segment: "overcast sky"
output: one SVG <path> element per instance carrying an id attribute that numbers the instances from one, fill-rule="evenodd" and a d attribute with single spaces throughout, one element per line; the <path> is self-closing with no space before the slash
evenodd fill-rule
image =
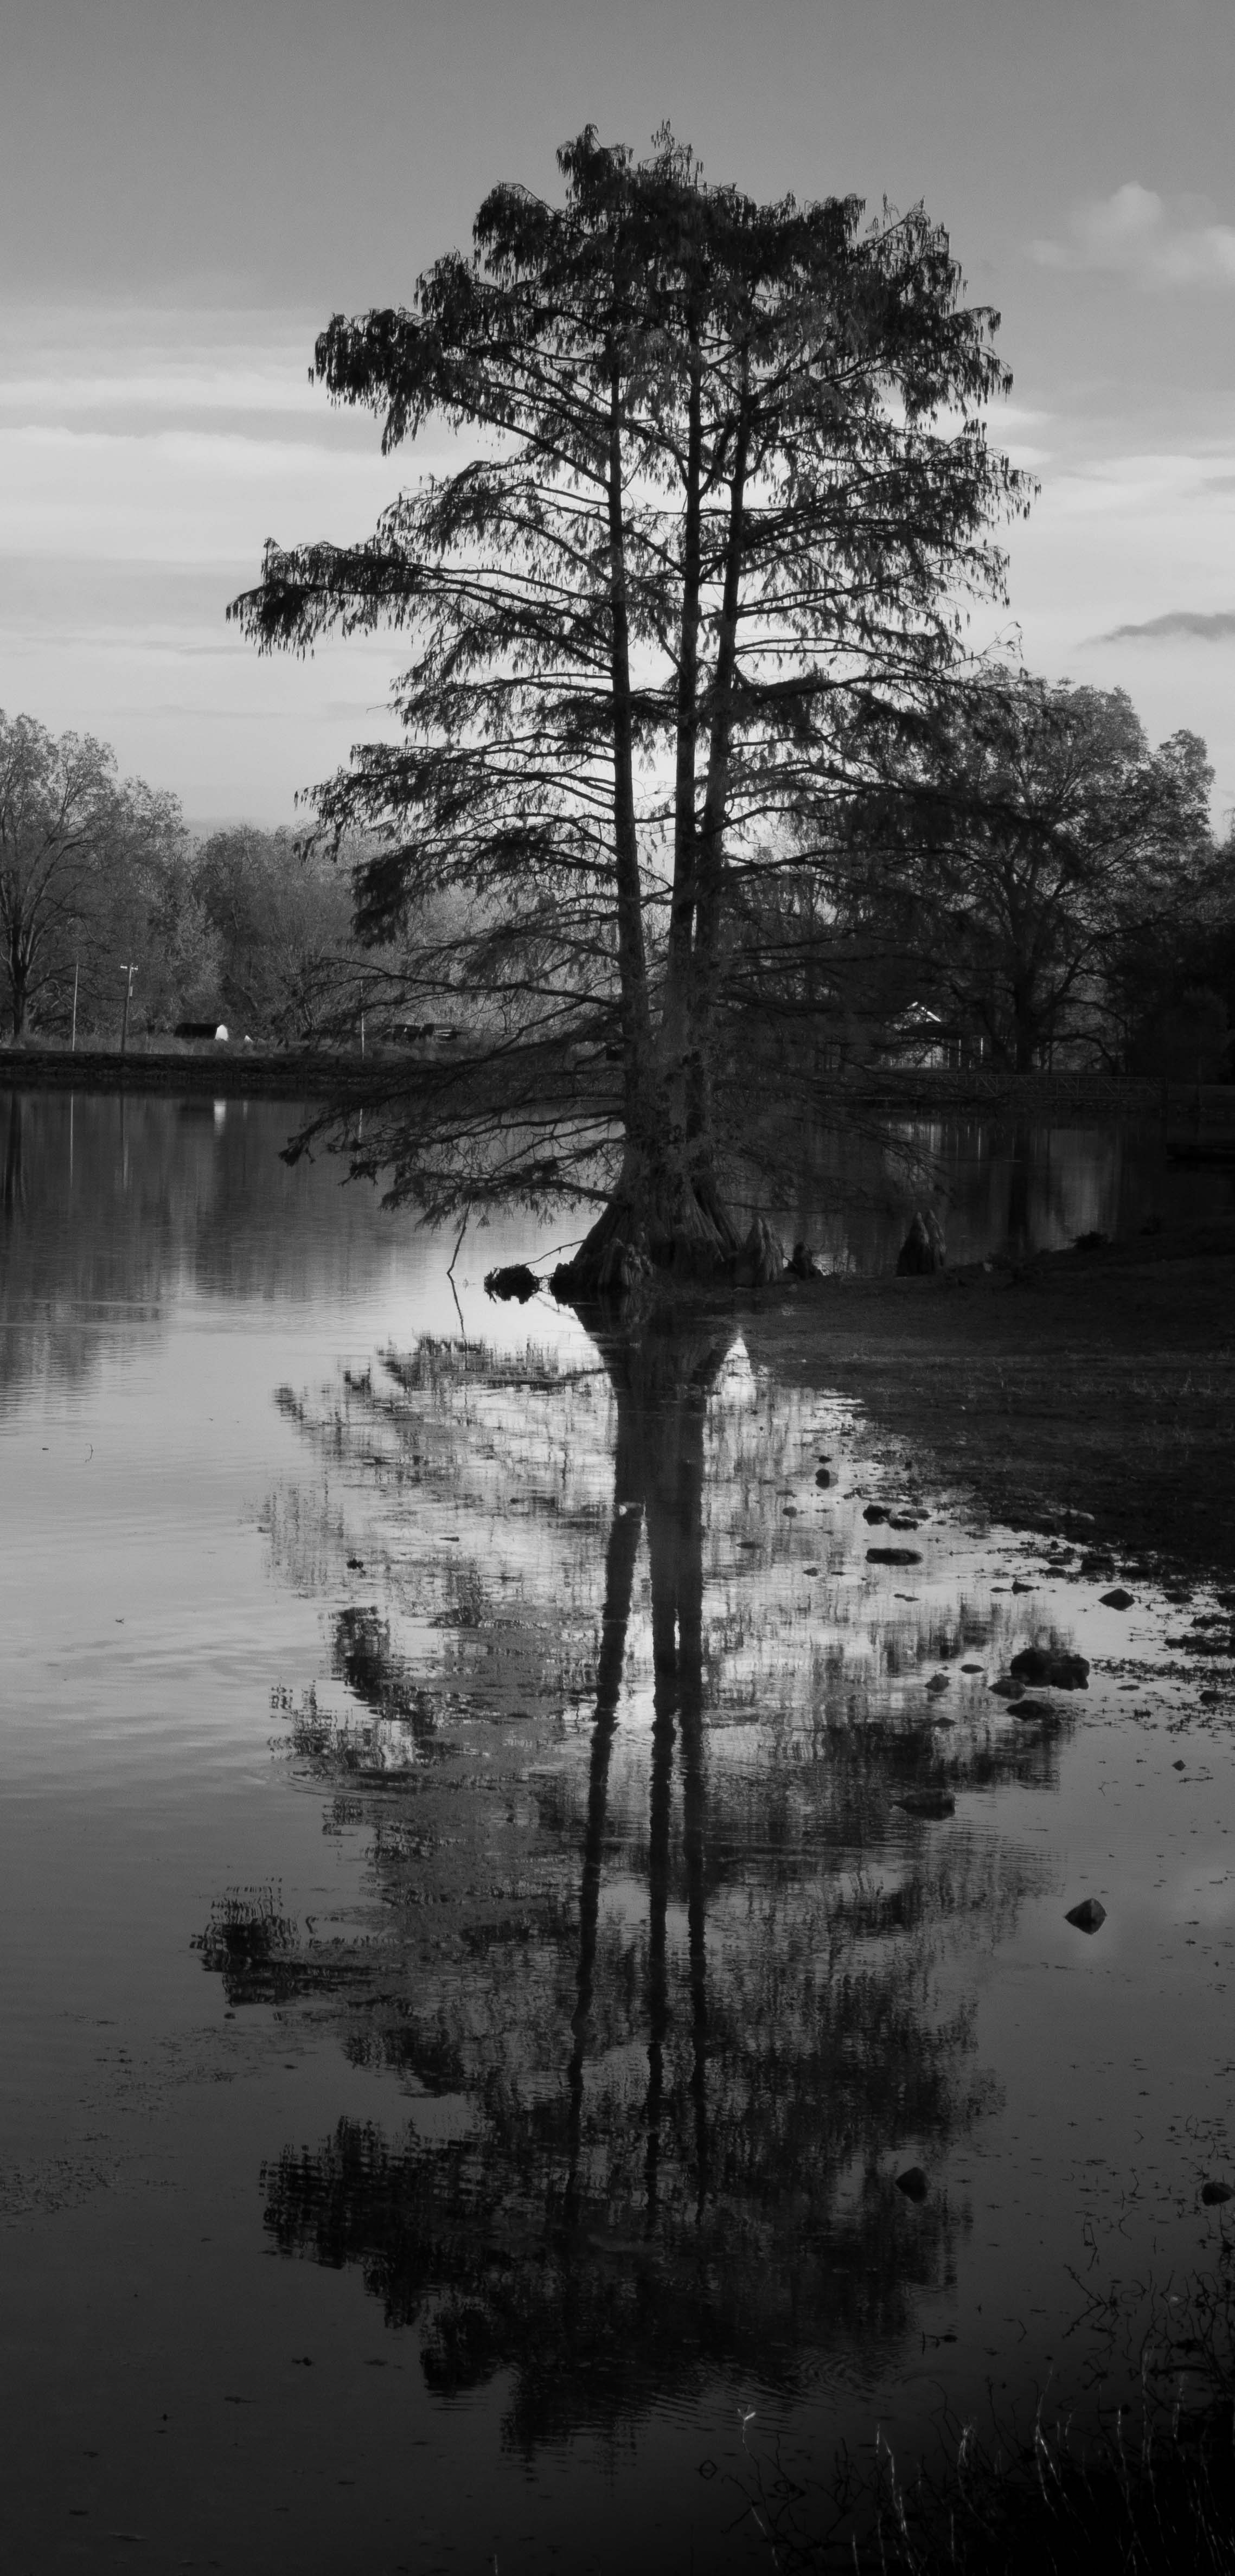
<path id="1" fill-rule="evenodd" d="M 760 195 L 857 193 L 926 206 L 948 229 L 976 300 L 997 304 L 1016 388 L 1000 423 L 1005 446 L 1041 477 L 1041 500 L 1012 543 L 1012 608 L 1026 662 L 1047 674 L 1128 688 L 1154 740 L 1186 724 L 1209 740 L 1220 811 L 1235 805 L 1235 26 L 1230 0 L 610 0 L 60 0 L 7 0 L 0 85 L 0 706 L 111 739 L 125 767 L 177 792 L 191 818 L 289 818 L 295 790 L 326 774 L 379 722 L 395 654 L 388 641 L 332 648 L 311 665 L 260 662 L 223 627 L 225 601 L 257 576 L 262 540 L 363 534 L 415 457 L 381 463 L 372 422 L 332 411 L 305 380 L 315 333 L 333 310 L 405 299 L 419 268 L 467 234 L 480 196 L 500 176 L 555 190 L 554 146 L 587 121 L 642 150 L 666 115 L 708 171 Z"/>

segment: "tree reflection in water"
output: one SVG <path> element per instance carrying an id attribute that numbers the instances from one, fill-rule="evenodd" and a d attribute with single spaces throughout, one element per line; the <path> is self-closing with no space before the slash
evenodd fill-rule
<path id="1" fill-rule="evenodd" d="M 346 1974 L 345 2046 L 355 2061 L 393 2071 L 419 2102 L 403 2138 L 346 2119 L 316 2151 L 286 2150 L 265 2173 L 267 2223 L 281 2251 L 359 2267 L 394 2325 L 420 2324 L 429 2381 L 452 2391 L 510 2372 L 509 2436 L 524 2445 L 684 2396 L 719 2369 L 791 2391 L 822 2365 L 875 2380 L 913 2324 L 916 2293 L 947 2283 L 966 2213 L 946 2189 L 946 2156 L 991 2098 L 972 2051 L 975 1951 L 1008 1927 L 1033 1866 L 983 1824 L 927 1825 L 896 1805 L 911 1791 L 1052 1778 L 1056 1747 L 984 1695 L 964 1712 L 957 1663 L 998 1613 L 960 1600 L 951 1614 L 866 1600 L 866 1634 L 879 1651 L 855 1661 L 799 1620 L 785 1654 L 772 1595 L 739 1604 L 717 1584 L 708 1452 L 775 1562 L 794 1415 L 773 1391 L 736 1431 L 719 1386 L 734 1335 L 702 1325 L 694 1332 L 594 1332 L 613 1406 L 613 1484 L 584 1773 L 575 1803 L 561 1680 L 599 1534 L 595 1371 L 560 1381 L 532 1356 L 524 1373 L 436 1344 L 302 1422 L 332 1466 L 381 1503 L 366 1545 L 392 1603 L 420 1622 L 420 1672 L 376 1607 L 333 1612 L 333 1666 L 357 1706 L 343 1718 L 301 1706 L 299 1752 L 317 1776 L 350 1793 L 344 1820 L 368 1825 L 384 1939 Z M 542 1582 L 495 1600 L 500 1496 L 527 1485 L 539 1436 Z M 633 1618 L 643 1530 L 650 1576 L 651 1725 L 639 1736 L 641 1611 Z M 479 1540 L 470 1561 L 427 1563 L 450 1492 Z M 925 1693 L 924 1663 L 944 1654 L 958 1683 L 950 1728 Z M 299 1957 L 305 1997 L 330 1984 L 331 1958 L 306 1939 Z M 911 2208 L 894 2183 L 911 2158 L 935 2176 L 927 2202 Z M 426 1536 L 400 1567 L 395 1549 L 413 1504 Z M 272 1513 L 276 1556 L 301 1521 Z M 293 1964 L 280 1948 L 281 1997 L 290 1999 Z M 540 1772 L 547 1731 L 561 1759 Z"/>

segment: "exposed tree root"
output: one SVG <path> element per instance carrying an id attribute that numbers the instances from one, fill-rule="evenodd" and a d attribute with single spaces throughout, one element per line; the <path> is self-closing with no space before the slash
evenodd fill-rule
<path id="1" fill-rule="evenodd" d="M 756 1219 L 743 1239 L 711 1181 L 649 1174 L 627 1164 L 606 1207 L 571 1261 L 555 1270 L 551 1284 L 560 1301 L 624 1300 L 650 1282 L 684 1289 L 723 1283 L 746 1287 L 768 1284 L 784 1275 L 785 1249 L 763 1220 Z"/>

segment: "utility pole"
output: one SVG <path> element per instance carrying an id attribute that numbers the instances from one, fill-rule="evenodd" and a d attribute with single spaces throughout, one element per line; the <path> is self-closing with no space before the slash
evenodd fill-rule
<path id="1" fill-rule="evenodd" d="M 137 970 L 135 962 L 127 965 L 122 964 L 121 971 L 125 973 L 127 978 L 124 1002 L 120 1050 L 122 1055 L 126 1052 L 131 998 L 134 975 Z"/>
<path id="2" fill-rule="evenodd" d="M 72 1013 L 71 1046 L 71 1052 L 75 1052 L 78 996 L 79 964 L 79 958 L 75 963 L 75 968 Z"/>

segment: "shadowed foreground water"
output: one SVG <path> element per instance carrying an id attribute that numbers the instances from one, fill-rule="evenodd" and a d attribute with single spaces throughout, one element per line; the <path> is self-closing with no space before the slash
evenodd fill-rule
<path id="1" fill-rule="evenodd" d="M 1226 2217 L 1199 2189 L 1228 2175 L 1234 1918 L 1229 1604 L 1163 1600 L 1137 1570 L 1126 1609 L 1103 1602 L 1121 1572 L 1074 1532 L 1030 1543 L 965 1526 L 915 1458 L 828 1390 L 826 1347 L 793 1389 L 778 1383 L 767 1317 L 732 1317 L 666 1336 L 486 1302 L 480 1274 L 528 1241 L 518 1224 L 451 1253 L 317 1167 L 283 1168 L 279 1111 L 27 1100 L 7 1168 L 0 1414 L 5 1690 L 0 2010 L 8 2097 L 1 2178 L 6 2564 L 35 2571 L 132 2565 L 268 2570 L 746 2568 L 772 2564 L 745 2500 L 772 2451 L 804 2475 L 886 2432 L 907 2459 L 953 2415 L 1115 2394 L 1151 2294 L 1221 2264 Z M 1170 1178 L 1108 1144 L 1068 1185 L 1093 1223 L 1112 1168 L 1133 1216 Z M 1037 1640 L 1083 1653 L 1089 1686 L 1001 1695 L 1013 1656 Z M 1086 1894 L 1107 1908 L 1092 1938 L 1064 1919 Z"/>

